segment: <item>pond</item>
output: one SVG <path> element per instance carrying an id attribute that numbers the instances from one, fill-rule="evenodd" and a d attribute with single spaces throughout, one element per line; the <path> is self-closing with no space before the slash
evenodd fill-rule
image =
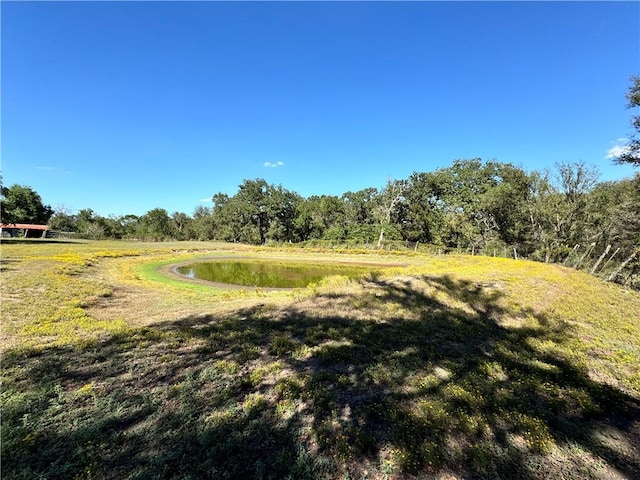
<path id="1" fill-rule="evenodd" d="M 301 288 L 318 281 L 327 276 L 340 275 L 355 278 L 381 269 L 381 265 L 363 265 L 327 263 L 295 262 L 226 259 L 224 260 L 212 260 L 196 262 L 178 266 L 174 268 L 175 272 L 188 278 L 229 285 L 268 288 Z"/>

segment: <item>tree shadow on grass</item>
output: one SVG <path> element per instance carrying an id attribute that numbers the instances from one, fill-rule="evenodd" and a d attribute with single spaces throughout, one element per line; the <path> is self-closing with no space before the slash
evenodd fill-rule
<path id="1" fill-rule="evenodd" d="M 4 238 L 0 238 L 0 245 L 9 245 L 32 244 L 79 244 L 83 241 L 73 240 L 68 240 L 52 238 L 31 238 L 27 237 L 11 238 L 6 238 L 2 237 Z"/>
<path id="2" fill-rule="evenodd" d="M 10 259 L 6 258 L 0 258 L 0 272 L 11 271 L 15 271 L 16 269 L 12 267 L 11 267 L 7 265 L 14 264 L 18 264 L 17 260 Z"/>
<path id="3" fill-rule="evenodd" d="M 3 461 L 5 478 L 70 478 L 77 476 L 107 478 L 332 478 L 344 476 L 369 478 L 427 476 L 445 472 L 464 478 L 640 478 L 640 407 L 637 400 L 615 388 L 592 381 L 577 356 L 566 347 L 572 329 L 562 321 L 505 303 L 501 289 L 454 279 L 444 276 L 385 280 L 371 276 L 354 292 L 320 295 L 282 309 L 259 305 L 223 318 L 211 315 L 192 317 L 120 334 L 79 348 L 59 348 L 36 352 L 14 351 L 5 356 L 2 368 L 7 379 L 3 407 Z"/>

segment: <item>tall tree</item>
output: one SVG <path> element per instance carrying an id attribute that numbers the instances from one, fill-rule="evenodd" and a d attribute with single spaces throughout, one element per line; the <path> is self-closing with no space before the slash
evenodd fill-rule
<path id="1" fill-rule="evenodd" d="M 77 230 L 80 235 L 87 238 L 98 239 L 105 237 L 119 238 L 120 234 L 120 225 L 112 219 L 103 217 L 97 214 L 91 209 L 81 209 L 77 215 Z"/>
<path id="2" fill-rule="evenodd" d="M 482 219 L 486 224 L 491 226 L 494 233 L 503 242 L 508 245 L 521 247 L 525 242 L 528 234 L 527 227 L 527 204 L 529 200 L 531 177 L 521 169 L 510 164 L 505 164 L 497 162 L 488 162 L 486 175 L 492 177 L 495 183 L 490 186 L 482 196 L 481 205 Z M 489 231 L 487 226 L 483 231 Z"/>
<path id="3" fill-rule="evenodd" d="M 483 163 L 480 158 L 465 160 L 455 160 L 452 166 L 427 173 L 415 173 L 410 177 L 404 203 L 401 209 L 401 226 L 408 239 L 462 248 L 479 249 L 488 249 L 490 245 L 519 243 L 523 234 L 520 227 L 526 210 L 524 206 L 528 195 L 529 178 L 525 172 L 511 165 L 493 161 Z"/>
<path id="4" fill-rule="evenodd" d="M 256 227 L 260 244 L 266 243 L 266 236 L 270 226 L 270 217 L 269 213 L 271 188 L 268 183 L 262 179 L 246 180 L 239 186 L 239 192 L 234 196 L 235 200 L 243 205 L 238 205 L 239 209 L 249 213 L 251 223 Z"/>
<path id="5" fill-rule="evenodd" d="M 631 123 L 634 131 L 631 135 L 627 145 L 615 159 L 615 163 L 628 163 L 636 166 L 640 166 L 640 115 L 633 115 Z M 627 108 L 636 108 L 640 107 L 640 77 L 636 76 L 631 77 L 632 84 L 626 97 L 628 101 Z"/>
<path id="6" fill-rule="evenodd" d="M 164 209 L 160 208 L 156 208 L 149 211 L 140 218 L 138 229 L 139 235 L 143 238 L 158 241 L 166 240 L 174 236 L 170 218 L 168 212 Z"/>
<path id="7" fill-rule="evenodd" d="M 269 240 L 281 242 L 292 242 L 296 240 L 296 217 L 298 210 L 298 206 L 303 199 L 297 193 L 284 189 L 281 185 L 269 187 L 268 215 L 269 217 L 269 229 L 266 236 Z"/>
<path id="8" fill-rule="evenodd" d="M 441 244 L 441 238 L 443 223 L 443 214 L 444 206 L 442 186 L 437 176 L 433 172 L 413 173 L 409 178 L 403 200 L 398 205 L 400 224 L 404 237 L 409 241 L 433 244 Z"/>
<path id="9" fill-rule="evenodd" d="M 192 225 L 193 219 L 186 214 L 182 212 L 174 212 L 171 216 L 170 227 L 175 236 L 176 240 L 188 240 L 192 238 Z"/>
<path id="10" fill-rule="evenodd" d="M 238 242 L 256 244 L 260 242 L 260 237 L 258 229 L 252 219 L 253 211 L 251 205 L 237 198 L 237 195 L 230 198 L 227 194 L 220 193 L 213 196 L 214 205 L 212 213 L 212 227 L 215 239 L 230 242 Z"/>
<path id="11" fill-rule="evenodd" d="M 68 209 L 64 207 L 60 207 L 55 210 L 54 214 L 50 218 L 48 222 L 49 227 L 53 230 L 60 232 L 77 232 L 77 215 L 75 215 Z"/>
<path id="12" fill-rule="evenodd" d="M 194 238 L 200 240 L 210 240 L 215 238 L 215 232 L 214 217 L 211 208 L 201 205 L 195 208 L 193 215 L 192 230 Z"/>
<path id="13" fill-rule="evenodd" d="M 296 221 L 298 206 L 302 199 L 297 193 L 289 191 L 280 186 L 272 186 L 262 179 L 254 180 L 244 180 L 238 191 L 233 197 L 220 193 L 213 196 L 214 207 L 213 214 L 216 227 L 216 237 L 221 240 L 257 244 L 265 244 L 267 240 L 278 241 L 296 241 L 302 223 Z"/>
<path id="14" fill-rule="evenodd" d="M 531 199 L 528 205 L 531 230 L 531 241 L 534 258 L 550 262 L 559 261 L 569 253 L 576 244 L 586 245 L 591 243 L 595 240 L 589 236 L 587 209 L 588 194 L 592 191 L 596 184 L 598 173 L 596 169 L 587 165 L 583 162 L 565 162 L 556 165 L 556 171 L 554 175 L 548 172 L 534 175 L 532 186 Z"/>
<path id="15" fill-rule="evenodd" d="M 586 199 L 586 216 L 585 220 L 589 241 L 596 243 L 598 251 L 602 251 L 609 245 L 622 248 L 625 252 L 631 252 L 640 242 L 640 172 L 634 178 L 611 182 L 603 182 L 596 185 Z"/>
<path id="16" fill-rule="evenodd" d="M 378 207 L 375 212 L 379 225 L 379 235 L 376 247 L 381 248 L 384 237 L 385 231 L 389 229 L 394 211 L 403 198 L 404 192 L 406 188 L 406 181 L 393 181 L 389 178 L 385 187 L 380 194 Z"/>
<path id="17" fill-rule="evenodd" d="M 121 226 L 123 238 L 135 238 L 139 226 L 140 218 L 136 215 L 130 214 L 126 214 L 128 215 L 120 216 L 118 220 Z"/>
<path id="18" fill-rule="evenodd" d="M 2 186 L 1 210 L 1 217 L 2 223 L 12 223 L 47 224 L 54 212 L 50 206 L 43 204 L 42 200 L 39 194 L 30 187 L 16 184 L 7 188 Z"/>
<path id="19" fill-rule="evenodd" d="M 296 208 L 296 215 L 294 223 L 297 237 L 300 241 L 306 241 L 312 239 L 321 239 L 324 232 L 325 226 L 320 213 L 321 207 L 321 197 L 317 196 L 312 196 L 299 202 Z"/>

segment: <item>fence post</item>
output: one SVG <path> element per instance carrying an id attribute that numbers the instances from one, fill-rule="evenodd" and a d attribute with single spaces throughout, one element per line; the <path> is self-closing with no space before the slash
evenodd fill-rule
<path id="1" fill-rule="evenodd" d="M 607 281 L 611 281 L 615 279 L 617 276 L 635 256 L 638 252 L 638 250 L 636 250 L 614 271 L 607 279 Z"/>
<path id="2" fill-rule="evenodd" d="M 615 256 L 620 250 L 620 247 L 618 247 L 614 252 L 607 260 L 602 268 L 603 272 Z"/>
<path id="3" fill-rule="evenodd" d="M 591 251 L 595 245 L 595 243 L 591 243 L 585 252 L 579 260 L 574 266 L 575 269 L 578 269 L 581 264 L 586 257 Z"/>
<path id="4" fill-rule="evenodd" d="M 572 250 L 567 256 L 563 262 L 563 266 L 564 264 L 566 267 L 567 262 L 572 255 L 579 246 L 579 244 L 576 244 L 573 248 Z"/>
<path id="5" fill-rule="evenodd" d="M 590 275 L 591 273 L 593 275 L 597 269 L 597 268 L 601 262 L 608 253 L 611 247 L 611 245 L 607 245 L 607 246 L 604 252 L 599 258 L 590 271 Z"/>

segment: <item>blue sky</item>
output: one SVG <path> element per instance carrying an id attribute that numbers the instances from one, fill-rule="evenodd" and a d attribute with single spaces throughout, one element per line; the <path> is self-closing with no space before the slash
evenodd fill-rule
<path id="1" fill-rule="evenodd" d="M 39 192 L 45 203 L 74 210 L 90 208 L 102 215 L 142 214 L 155 207 L 190 213 L 217 192 L 235 193 L 243 179 L 261 178 L 304 195 L 336 194 L 384 185 L 387 178 L 406 178 L 411 174 L 449 166 L 454 159 L 478 157 L 512 163 L 528 170 L 552 168 L 555 162 L 582 160 L 599 168 L 602 181 L 632 176 L 631 167 L 614 166 L 606 155 L 631 132 L 631 112 L 624 107 L 631 76 L 640 74 L 640 2 L 627 2 L 112 2 L 1 2 L 2 44 L 2 171 L 4 184 L 27 184 Z"/>

